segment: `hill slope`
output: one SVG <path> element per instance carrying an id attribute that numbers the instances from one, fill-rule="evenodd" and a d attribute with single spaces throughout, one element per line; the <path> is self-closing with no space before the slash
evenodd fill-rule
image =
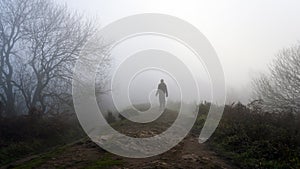
<path id="1" fill-rule="evenodd" d="M 42 154 L 29 157 L 4 167 L 5 168 L 50 168 L 48 169 L 57 168 L 142 168 L 146 169 L 155 168 L 181 168 L 218 169 L 220 168 L 227 169 L 235 168 L 230 163 L 225 160 L 220 158 L 216 153 L 209 149 L 206 144 L 199 144 L 197 140 L 197 136 L 190 134 L 185 139 L 172 149 L 160 155 L 154 157 L 141 159 L 124 158 L 105 151 L 92 142 L 87 138 L 83 139 L 71 144 L 56 148 L 49 152 Z M 167 110 L 160 118 L 149 124 L 138 124 L 130 122 L 126 120 L 113 124 L 114 128 L 125 134 L 135 137 L 148 137 L 160 133 L 170 126 L 176 118 L 177 114 Z"/>

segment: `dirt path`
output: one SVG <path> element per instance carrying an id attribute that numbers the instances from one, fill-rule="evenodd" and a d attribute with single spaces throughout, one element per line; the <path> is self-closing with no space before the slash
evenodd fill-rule
<path id="1" fill-rule="evenodd" d="M 38 168 L 42 169 L 67 168 L 114 168 L 112 169 L 125 168 L 152 169 L 157 168 L 178 168 L 187 169 L 191 168 L 202 169 L 233 169 L 235 168 L 228 162 L 222 159 L 214 152 L 210 150 L 206 144 L 198 144 L 197 137 L 190 134 L 176 146 L 170 150 L 160 155 L 153 157 L 141 159 L 124 158 L 107 152 L 102 149 L 88 139 L 84 139 L 75 143 L 57 148 L 50 152 L 20 161 L 5 167 L 6 168 Z M 141 136 L 150 135 L 159 133 L 169 126 L 176 117 L 176 116 L 168 114 L 152 124 L 151 127 L 144 125 L 138 125 L 127 122 L 120 123 L 115 127 L 122 130 L 121 132 L 134 136 L 140 137 Z"/>
<path id="2" fill-rule="evenodd" d="M 125 165 L 125 168 L 152 168 L 169 168 L 196 169 L 233 169 L 234 167 L 224 160 L 217 156 L 217 154 L 212 151 L 204 144 L 199 144 L 196 137 L 192 136 L 188 136 L 179 144 L 167 152 L 162 154 L 158 156 L 153 157 L 144 159 L 124 159 L 127 161 L 127 165 Z"/>

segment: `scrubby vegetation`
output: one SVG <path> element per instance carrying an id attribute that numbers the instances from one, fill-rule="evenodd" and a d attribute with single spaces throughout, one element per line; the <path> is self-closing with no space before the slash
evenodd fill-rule
<path id="1" fill-rule="evenodd" d="M 299 115 L 288 113 L 272 113 L 253 111 L 248 107 L 239 103 L 230 106 L 226 105 L 224 112 L 223 117 L 217 129 L 209 141 L 210 146 L 225 157 L 233 161 L 237 165 L 242 168 L 257 168 L 266 169 L 268 168 L 273 169 L 280 168 L 284 169 L 293 168 L 300 168 L 300 120 Z M 202 104 L 200 106 L 199 115 L 194 130 L 198 132 L 201 128 L 205 120 L 206 115 L 210 104 Z"/>
<path id="2" fill-rule="evenodd" d="M 291 113 L 269 113 L 255 109 L 251 109 L 251 106 L 250 107 L 239 103 L 225 106 L 223 117 L 217 129 L 211 138 L 207 142 L 211 148 L 219 153 L 223 157 L 229 160 L 234 164 L 241 168 L 282 169 L 290 168 L 291 169 L 300 167 L 300 119 L 299 115 Z M 0 154 L 0 164 L 1 166 L 20 158 L 44 152 L 57 145 L 63 145 L 79 139 L 85 136 L 75 116 L 73 115 L 58 115 L 60 116 L 44 117 L 21 116 L 13 118 L 2 118 L 0 122 L 0 143 L 1 147 Z M 204 103 L 199 105 L 199 112 L 197 120 L 191 132 L 198 135 L 204 123 L 209 109 L 210 103 Z"/>
<path id="3" fill-rule="evenodd" d="M 48 150 L 52 147 L 69 143 L 85 136 L 85 134 L 82 130 L 75 116 L 73 115 L 60 115 L 56 116 L 48 117 L 43 117 L 21 116 L 13 118 L 1 118 L 0 121 L 0 162 L 0 166 L 16 160 L 23 157 L 41 153 Z"/>

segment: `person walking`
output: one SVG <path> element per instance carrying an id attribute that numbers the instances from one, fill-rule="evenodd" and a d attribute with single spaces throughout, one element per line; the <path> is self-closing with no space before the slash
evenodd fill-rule
<path id="1" fill-rule="evenodd" d="M 158 86 L 157 93 L 156 91 L 156 96 L 158 95 L 159 97 L 160 109 L 163 110 L 165 109 L 166 99 L 167 96 L 168 98 L 168 94 L 167 85 L 165 84 L 163 78 L 162 80 L 161 78 L 160 83 Z"/>

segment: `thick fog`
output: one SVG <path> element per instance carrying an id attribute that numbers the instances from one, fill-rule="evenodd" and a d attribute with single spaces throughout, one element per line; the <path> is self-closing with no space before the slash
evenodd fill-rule
<path id="1" fill-rule="evenodd" d="M 170 1 L 172 0 L 160 1 L 156 0 L 147 2 L 134 0 L 121 1 L 85 0 L 64 0 L 64 2 L 59 1 L 59 3 L 65 3 L 70 7 L 96 17 L 102 27 L 122 17 L 145 12 L 169 14 L 185 20 L 197 27 L 208 39 L 216 51 L 222 64 L 225 75 L 227 88 L 228 102 L 239 100 L 246 103 L 251 95 L 251 79 L 256 76 L 261 72 L 267 71 L 268 65 L 278 51 L 295 43 L 300 39 L 300 23 L 296 21 L 300 20 L 298 8 L 300 4 L 299 0 L 283 1 L 285 0 L 265 1 L 256 0 L 252 1 L 243 1 L 235 0 L 229 1 L 225 0 L 219 1 L 215 0 L 211 1 L 201 1 L 197 0 L 185 1 Z M 138 76 L 132 85 L 131 90 L 139 91 L 137 97 L 142 100 L 146 99 L 145 94 L 153 88 L 156 88 L 159 81 L 163 75 L 153 75 L 149 72 L 149 80 L 142 79 L 145 77 Z M 205 80 L 201 84 L 200 92 L 202 98 L 209 99 L 210 95 L 209 81 L 204 72 L 204 75 L 197 79 Z M 165 77 L 171 91 L 177 91 L 173 87 L 173 82 Z M 139 83 L 144 89 L 136 87 Z M 117 56 L 123 59 L 123 53 Z M 198 66 L 199 70 L 204 67 Z"/>
<path id="2" fill-rule="evenodd" d="M 155 95 L 160 80 L 163 79 L 167 86 L 169 95 L 168 102 L 178 103 L 182 102 L 182 89 L 187 88 L 186 92 L 191 97 L 184 99 L 184 102 L 188 104 L 199 102 L 195 94 L 199 95 L 200 100 L 205 100 L 209 101 L 211 98 L 211 89 L 209 75 L 206 70 L 205 67 L 195 54 L 183 45 L 173 40 L 167 39 L 169 38 L 153 35 L 144 35 L 128 39 L 114 47 L 111 53 L 112 63 L 110 72 L 109 83 L 106 87 L 108 92 L 105 95 L 99 96 L 103 100 L 108 100 L 113 101 L 110 97 L 113 92 L 118 100 L 123 96 L 128 97 L 133 105 L 143 104 L 152 102 L 154 106 L 158 104 L 158 99 Z M 197 84 L 199 91 L 193 89 L 193 84 Z M 119 86 L 124 83 L 128 83 L 125 89 Z M 126 108 L 128 105 L 124 102 L 121 107 Z M 134 74 L 128 76 L 125 76 L 131 72 L 131 68 Z M 139 66 L 143 69 L 137 69 L 137 73 L 134 69 Z M 140 66 L 142 65 L 151 65 L 146 67 Z M 161 66 L 157 68 L 155 65 Z M 103 104 L 107 106 L 111 104 Z M 182 76 L 181 78 L 177 76 Z"/>

